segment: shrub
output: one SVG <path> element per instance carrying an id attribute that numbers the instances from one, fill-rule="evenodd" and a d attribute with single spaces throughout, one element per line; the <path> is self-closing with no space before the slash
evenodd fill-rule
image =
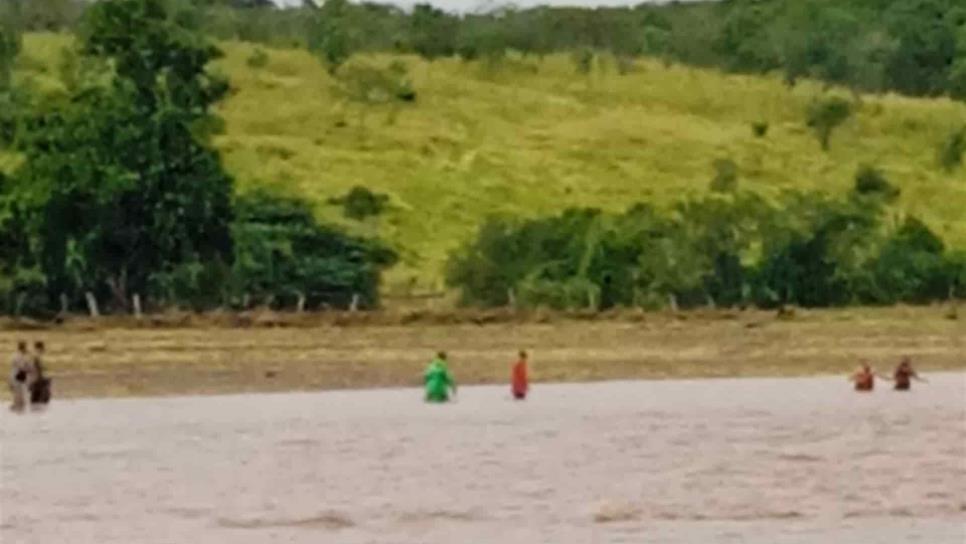
<path id="1" fill-rule="evenodd" d="M 588 75 L 593 71 L 593 67 L 596 55 L 592 48 L 582 48 L 573 52 L 572 56 L 572 60 L 578 73 L 584 75 Z"/>
<path id="2" fill-rule="evenodd" d="M 388 204 L 389 198 L 387 195 L 373 192 L 366 187 L 356 186 L 343 196 L 329 199 L 329 203 L 342 206 L 345 217 L 357 220 L 362 220 L 366 218 L 382 214 Z"/>
<path id="3" fill-rule="evenodd" d="M 854 192 L 859 195 L 867 196 L 872 195 L 881 197 L 888 201 L 894 200 L 901 194 L 901 190 L 890 183 L 882 171 L 874 167 L 867 165 L 863 165 L 856 171 L 854 182 Z"/>
<path id="4" fill-rule="evenodd" d="M 261 48 L 255 48 L 251 55 L 246 59 L 246 63 L 250 68 L 257 69 L 263 68 L 267 66 L 269 62 L 269 55 Z"/>
<path id="5" fill-rule="evenodd" d="M 477 237 L 452 256 L 447 276 L 448 284 L 461 290 L 463 303 L 496 306 L 507 304 L 511 290 L 520 304 L 561 308 L 608 308 L 616 305 L 656 307 L 674 302 L 682 308 L 714 303 L 722 307 L 753 303 L 770 309 L 787 305 L 811 307 L 903 301 L 916 303 L 944 299 L 950 291 L 960 294 L 966 287 L 966 257 L 947 254 L 940 239 L 915 218 L 907 221 L 894 234 L 884 231 L 882 202 L 852 198 L 836 200 L 820 194 L 789 193 L 774 204 L 752 193 L 734 192 L 696 199 L 685 199 L 667 213 L 640 204 L 623 214 L 607 214 L 594 210 L 571 209 L 557 216 L 527 220 L 491 219 L 481 229 Z"/>
<path id="6" fill-rule="evenodd" d="M 752 132 L 755 137 L 760 138 L 765 137 L 769 130 L 770 126 L 768 122 L 760 121 L 751 123 Z"/>
<path id="7" fill-rule="evenodd" d="M 416 98 L 416 93 L 408 76 L 408 67 L 400 61 L 394 61 L 385 67 L 359 61 L 354 61 L 343 66 L 336 75 L 337 85 L 337 92 L 348 100 L 369 106 L 398 102 L 413 102 Z"/>
<path id="8" fill-rule="evenodd" d="M 963 162 L 963 157 L 966 152 L 966 124 L 963 127 L 952 130 L 940 144 L 937 155 L 940 166 L 945 170 L 949 172 L 957 169 Z"/>

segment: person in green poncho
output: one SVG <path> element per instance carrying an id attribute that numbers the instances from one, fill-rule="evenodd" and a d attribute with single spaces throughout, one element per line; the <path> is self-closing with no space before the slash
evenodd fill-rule
<path id="1" fill-rule="evenodd" d="M 446 402 L 450 400 L 450 393 L 455 396 L 457 389 L 456 383 L 449 371 L 447 367 L 447 356 L 445 352 L 439 352 L 436 357 L 429 365 L 424 374 L 424 378 L 426 393 L 426 401 L 438 403 Z"/>

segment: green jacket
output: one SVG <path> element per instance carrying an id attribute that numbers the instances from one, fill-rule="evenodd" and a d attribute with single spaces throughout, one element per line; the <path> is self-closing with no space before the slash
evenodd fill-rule
<path id="1" fill-rule="evenodd" d="M 449 396 L 451 389 L 454 393 L 456 389 L 456 384 L 451 375 L 446 365 L 445 361 L 437 358 L 432 361 L 427 368 L 424 374 L 424 380 L 426 392 L 426 400 L 430 402 L 445 402 L 449 400 Z"/>

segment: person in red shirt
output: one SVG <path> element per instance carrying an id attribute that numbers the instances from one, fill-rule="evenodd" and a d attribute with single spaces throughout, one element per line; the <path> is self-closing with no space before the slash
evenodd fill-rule
<path id="1" fill-rule="evenodd" d="M 525 399 L 529 389 L 528 370 L 528 353 L 522 349 L 519 353 L 519 358 L 512 368 L 511 389 L 513 396 L 516 400 L 521 400 Z"/>
<path id="2" fill-rule="evenodd" d="M 874 389 L 875 378 L 877 374 L 870 366 L 867 361 L 862 361 L 862 362 L 859 368 L 850 378 L 854 385 L 856 391 L 862 391 L 866 392 L 871 391 Z"/>

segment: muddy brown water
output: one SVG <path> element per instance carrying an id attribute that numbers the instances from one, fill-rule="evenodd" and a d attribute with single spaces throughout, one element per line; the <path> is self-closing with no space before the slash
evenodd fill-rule
<path id="1" fill-rule="evenodd" d="M 145 399 L 56 401 L 45 413 L 0 415 L 0 542 L 13 543 L 360 543 L 724 543 L 894 543 L 963 544 L 966 540 L 966 373 L 942 373 L 907 394 L 884 389 L 871 394 L 853 394 L 843 378 L 707 380 L 538 385 L 527 402 L 513 402 L 503 387 L 466 387 L 455 404 L 440 406 L 423 405 L 417 389 Z"/>

